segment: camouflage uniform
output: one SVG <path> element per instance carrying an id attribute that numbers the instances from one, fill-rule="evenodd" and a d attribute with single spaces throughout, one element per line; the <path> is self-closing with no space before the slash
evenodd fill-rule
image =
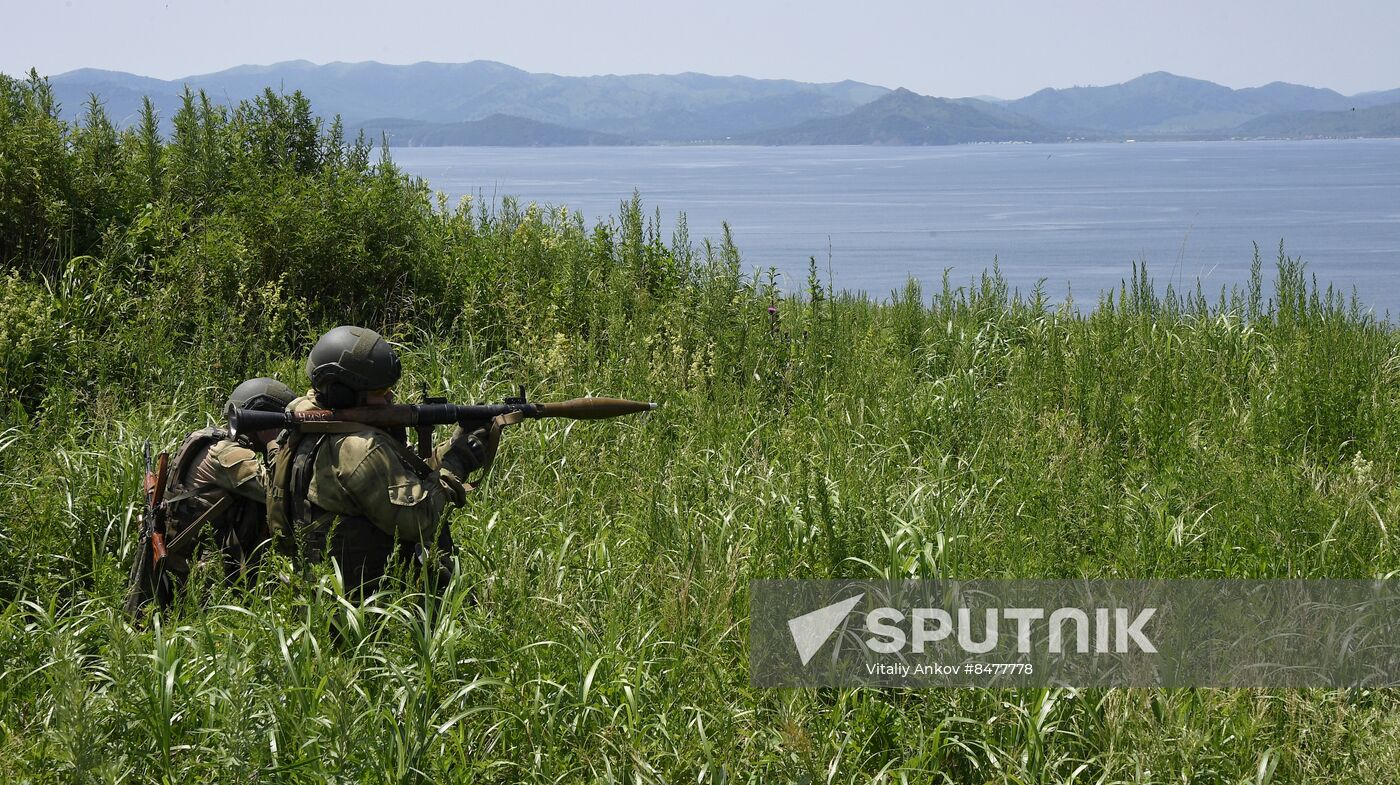
<path id="1" fill-rule="evenodd" d="M 389 567 L 389 558 L 397 546 L 401 563 L 406 564 L 417 554 L 437 546 L 440 559 L 451 552 L 450 532 L 443 516 L 449 505 L 461 505 L 465 496 L 465 478 L 477 465 L 470 454 L 453 448 L 454 441 L 443 442 L 427 461 L 417 458 L 404 441 L 386 431 L 358 425 L 342 433 L 285 433 L 286 448 L 295 451 L 287 456 L 287 477 L 279 477 L 269 489 L 269 505 L 282 505 L 291 529 L 284 550 L 294 547 L 313 562 L 327 557 L 336 559 L 352 592 L 375 584 Z M 322 408 L 313 390 L 288 407 L 292 411 Z"/>
<path id="2" fill-rule="evenodd" d="M 193 432 L 182 443 L 162 478 L 147 477 L 148 502 L 159 502 L 154 521 L 143 518 L 142 538 L 136 550 L 124 608 L 139 619 L 145 606 L 153 600 L 163 607 L 173 599 L 174 589 L 186 579 L 201 541 L 212 538 L 222 552 L 225 578 L 231 582 L 245 576 L 261 557 L 269 534 L 266 522 L 266 490 L 269 471 L 261 453 L 276 431 L 234 435 L 220 428 L 208 428 Z M 225 419 L 232 424 L 235 411 L 246 409 L 268 412 L 282 412 L 295 398 L 295 392 L 274 378 L 259 377 L 243 381 L 232 391 L 224 406 Z M 165 454 L 158 465 L 165 466 Z"/>
<path id="3" fill-rule="evenodd" d="M 170 471 L 165 502 L 168 506 L 168 544 L 180 541 L 179 535 L 216 507 L 221 507 L 213 516 L 202 521 L 200 535 L 186 538 L 168 551 L 162 567 L 180 579 L 188 574 L 196 549 L 211 535 L 223 556 L 225 577 L 232 582 L 255 564 L 268 537 L 265 521 L 266 484 L 268 471 L 261 455 L 244 442 L 233 439 L 223 430 L 211 428 L 192 433 L 182 445 Z"/>
<path id="4" fill-rule="evenodd" d="M 333 428 L 285 430 L 268 492 L 269 523 L 281 549 L 313 563 L 328 556 L 337 561 L 352 594 L 373 586 L 384 574 L 395 550 L 404 561 L 418 553 L 436 553 L 438 560 L 427 572 L 431 580 L 445 580 L 450 571 L 451 534 L 442 516 L 449 503 L 460 504 L 465 500 L 465 476 L 484 462 L 486 430 L 458 431 L 425 461 L 408 448 L 403 436 L 353 422 L 340 422 Z M 325 333 L 311 350 L 306 367 L 313 390 L 287 407 L 294 410 L 384 405 L 403 372 L 396 351 L 375 330 L 344 324 Z"/>

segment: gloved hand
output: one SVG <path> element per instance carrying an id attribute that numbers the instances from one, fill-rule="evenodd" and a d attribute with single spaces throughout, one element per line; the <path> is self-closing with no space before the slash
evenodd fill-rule
<path id="1" fill-rule="evenodd" d="M 490 436 L 490 428 L 484 426 L 469 430 L 458 424 L 448 443 L 447 450 L 450 454 L 454 455 L 463 463 L 466 470 L 470 471 L 480 467 L 485 460 L 487 440 Z"/>

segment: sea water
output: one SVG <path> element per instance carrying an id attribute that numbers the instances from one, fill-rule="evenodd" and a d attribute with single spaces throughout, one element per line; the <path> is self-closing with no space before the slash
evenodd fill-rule
<path id="1" fill-rule="evenodd" d="M 787 289 L 804 288 L 810 258 L 838 289 L 860 290 L 884 298 L 914 276 L 929 290 L 940 286 L 946 269 L 953 286 L 964 286 L 995 262 L 1008 282 L 1024 295 L 1040 284 L 1052 300 L 1091 308 L 1099 295 L 1130 277 L 1133 263 L 1145 263 L 1160 292 L 1168 285 L 1194 290 L 1198 280 L 1212 302 L 1223 288 L 1244 285 L 1257 242 L 1269 277 L 1280 242 L 1319 279 L 1376 311 L 1400 314 L 1400 140 L 1321 140 L 1313 141 L 1190 142 L 968 145 L 947 147 L 804 147 L 688 146 L 532 148 L 401 148 L 391 151 L 398 164 L 455 200 L 467 195 L 489 203 L 504 196 L 581 211 L 590 225 L 616 215 L 620 204 L 639 191 L 647 213 L 659 210 L 669 232 L 678 214 L 685 213 L 692 241 L 717 237 L 727 221 L 748 271 L 777 268 Z"/>

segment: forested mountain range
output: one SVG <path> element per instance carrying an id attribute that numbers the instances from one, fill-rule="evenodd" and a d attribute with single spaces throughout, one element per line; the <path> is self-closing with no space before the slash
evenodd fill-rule
<path id="1" fill-rule="evenodd" d="M 1158 71 L 1117 85 L 1042 90 L 1017 100 L 937 98 L 853 81 L 817 83 L 706 74 L 569 76 L 529 72 L 496 62 L 386 64 L 289 62 L 245 67 L 165 81 L 121 72 L 80 69 L 50 78 L 66 117 L 76 117 L 94 93 L 118 126 L 134 122 L 146 95 L 165 119 L 179 107 L 186 86 L 226 105 L 267 90 L 304 92 L 322 115 L 339 114 L 351 131 L 363 130 L 374 139 L 387 132 L 394 144 L 567 145 L 677 143 L 820 144 L 934 144 L 1091 139 L 1224 138 L 1399 135 L 1392 108 L 1400 104 L 1400 89 L 1346 96 L 1332 90 L 1278 82 L 1258 87 L 1237 89 Z"/>
<path id="2" fill-rule="evenodd" d="M 1239 127 L 1239 133 L 1245 136 L 1268 138 L 1290 138 L 1323 137 L 1331 138 L 1400 137 L 1400 103 L 1364 108 L 1343 111 L 1321 112 L 1312 111 L 1270 115 L 1251 120 Z"/>
<path id="3" fill-rule="evenodd" d="M 934 145 L 985 142 L 1063 141 L 1064 134 L 1000 107 L 977 99 L 952 100 L 923 96 L 901 88 L 839 117 L 813 119 L 792 127 L 755 133 L 739 141 L 774 145 L 797 144 L 857 144 Z"/>
<path id="4" fill-rule="evenodd" d="M 1081 131 L 1149 134 L 1196 133 L 1204 131 L 1227 132 L 1247 122 L 1268 115 L 1313 111 L 1340 111 L 1386 103 L 1384 95 L 1348 97 L 1331 90 L 1277 82 L 1255 88 L 1233 89 L 1210 82 L 1157 71 L 1120 84 L 1103 87 L 1077 87 L 1066 89 L 1045 89 L 1021 99 L 1004 103 L 1006 108 L 1050 126 Z"/>

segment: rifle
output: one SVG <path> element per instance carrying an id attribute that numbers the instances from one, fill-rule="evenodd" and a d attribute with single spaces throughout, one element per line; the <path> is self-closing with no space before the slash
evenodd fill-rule
<path id="1" fill-rule="evenodd" d="M 165 540 L 166 528 L 164 500 L 169 454 L 161 452 L 152 466 L 152 449 L 149 440 L 144 445 L 145 470 L 143 482 L 145 506 L 139 519 L 140 537 L 130 572 L 128 592 L 125 607 L 129 614 L 138 617 L 143 607 L 153 599 L 161 599 L 166 590 L 162 562 L 166 554 Z"/>
<path id="2" fill-rule="evenodd" d="M 583 397 L 560 402 L 538 403 L 527 401 L 523 385 L 518 397 L 509 397 L 501 404 L 456 405 L 439 398 L 431 398 L 421 404 L 398 404 L 330 409 L 317 409 L 292 412 L 269 412 L 245 409 L 234 410 L 229 417 L 232 434 L 271 430 L 295 429 L 310 432 L 334 430 L 348 422 L 384 429 L 395 428 L 415 428 L 420 456 L 427 457 L 431 450 L 431 433 L 434 426 L 454 424 L 483 425 L 500 417 L 515 421 L 523 419 L 562 418 L 581 420 L 605 419 L 657 409 L 657 403 L 604 397 Z"/>

